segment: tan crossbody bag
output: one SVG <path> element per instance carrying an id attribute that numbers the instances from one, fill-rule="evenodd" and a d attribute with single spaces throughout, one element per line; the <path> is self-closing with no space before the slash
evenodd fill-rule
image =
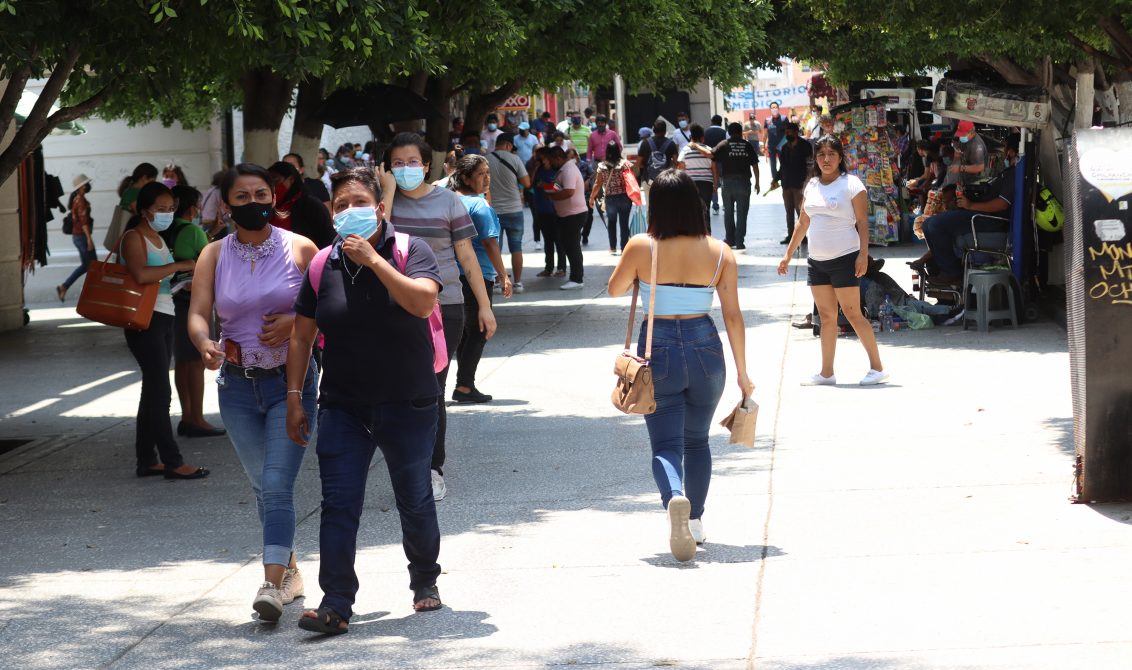
<path id="1" fill-rule="evenodd" d="M 656 407 L 652 374 L 650 363 L 652 353 L 655 299 L 657 291 L 656 287 L 658 247 L 651 239 L 651 287 L 647 323 L 645 355 L 643 359 L 633 354 L 631 348 L 639 291 L 639 280 L 634 282 L 634 289 L 625 343 L 625 350 L 618 355 L 615 361 L 614 372 L 617 378 L 616 385 L 612 395 L 613 405 L 623 413 L 647 415 L 653 413 Z"/>

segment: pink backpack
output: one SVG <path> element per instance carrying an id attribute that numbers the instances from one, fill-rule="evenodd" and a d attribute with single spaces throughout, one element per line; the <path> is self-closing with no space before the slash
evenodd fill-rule
<path id="1" fill-rule="evenodd" d="M 439 373 L 447 367 L 449 362 L 441 312 L 439 303 L 437 303 L 428 318 L 429 328 L 434 351 L 434 372 Z M 321 276 L 330 252 L 333 247 L 327 247 L 320 250 L 313 259 L 308 270 L 311 285 L 317 297 L 321 282 Z M 403 233 L 395 233 L 394 242 L 394 256 L 399 270 L 403 275 L 406 269 L 410 244 L 410 236 Z"/>

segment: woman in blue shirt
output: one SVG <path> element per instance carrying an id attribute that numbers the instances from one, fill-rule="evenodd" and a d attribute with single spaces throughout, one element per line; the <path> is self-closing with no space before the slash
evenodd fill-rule
<path id="1" fill-rule="evenodd" d="M 458 160 L 448 182 L 449 188 L 458 193 L 472 220 L 477 232 L 472 244 L 484 279 L 490 302 L 496 278 L 501 278 L 503 297 L 510 298 L 513 290 L 512 282 L 505 269 L 500 248 L 501 225 L 497 214 L 483 197 L 490 187 L 490 170 L 488 160 L 482 155 L 468 154 Z M 461 283 L 465 298 L 465 315 L 464 326 L 456 352 L 458 368 L 455 388 L 452 395 L 454 401 L 462 403 L 485 403 L 492 401 L 492 396 L 480 392 L 475 385 L 475 377 L 487 338 L 478 328 L 476 317 L 477 305 L 468 283 L 461 270 Z"/>

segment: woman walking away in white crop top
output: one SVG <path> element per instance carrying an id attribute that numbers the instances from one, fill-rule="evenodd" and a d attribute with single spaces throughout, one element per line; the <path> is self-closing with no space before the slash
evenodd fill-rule
<path id="1" fill-rule="evenodd" d="M 778 268 L 778 275 L 785 275 L 793 255 L 808 234 L 808 281 L 821 321 L 822 368 L 820 372 L 803 381 L 803 385 L 835 385 L 834 357 L 838 332 L 838 307 L 852 326 L 868 355 L 870 369 L 859 385 L 873 385 L 885 382 L 889 377 L 881 362 L 875 335 L 868 320 L 861 312 L 859 280 L 867 271 L 869 230 L 866 189 L 858 177 L 849 174 L 840 140 L 827 134 L 815 143 L 815 166 L 804 189 L 801 217 Z"/>
<path id="2" fill-rule="evenodd" d="M 657 410 L 645 418 L 653 454 L 652 471 L 670 522 L 670 548 L 677 561 L 693 560 L 697 545 L 704 542 L 703 514 L 710 482 L 712 462 L 708 441 L 708 430 L 724 389 L 726 368 L 723 347 L 710 313 L 714 294 L 718 294 L 742 396 L 749 397 L 755 388 L 746 373 L 745 329 L 737 295 L 737 264 L 730 247 L 710 237 L 706 214 L 694 181 L 683 170 L 667 169 L 652 181 L 647 234 L 632 237 L 608 283 L 609 295 L 622 296 L 640 281 L 643 305 L 648 306 L 650 292 L 656 290 L 654 332 L 651 364 Z M 644 356 L 647 324 L 642 323 L 637 354 Z M 649 285 L 653 253 L 657 258 L 656 286 Z"/>

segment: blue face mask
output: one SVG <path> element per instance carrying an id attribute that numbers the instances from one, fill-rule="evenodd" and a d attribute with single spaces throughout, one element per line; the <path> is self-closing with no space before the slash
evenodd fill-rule
<path id="1" fill-rule="evenodd" d="M 360 159 L 364 156 L 362 151 L 357 151 L 354 153 L 354 157 Z"/>
<path id="2" fill-rule="evenodd" d="M 199 212 L 191 221 L 193 225 L 198 226 L 198 227 L 202 225 L 202 217 Z"/>
<path id="3" fill-rule="evenodd" d="M 942 158 L 941 160 L 945 166 L 949 166 L 952 164 L 953 160 L 952 158 Z"/>
<path id="4" fill-rule="evenodd" d="M 398 187 L 406 191 L 411 191 L 416 189 L 424 181 L 425 175 L 423 166 L 421 167 L 409 167 L 393 168 L 392 171 Z"/>
<path id="5" fill-rule="evenodd" d="M 495 131 L 498 127 L 496 123 L 487 123 L 487 126 L 486 126 L 489 131 Z"/>
<path id="6" fill-rule="evenodd" d="M 368 240 L 377 232 L 379 225 L 376 208 L 372 207 L 352 207 L 334 215 L 334 227 L 339 236 L 344 239 L 350 235 L 355 235 Z"/>
<path id="7" fill-rule="evenodd" d="M 970 138 L 967 136 L 960 136 L 959 141 L 963 144 L 965 144 L 969 142 Z"/>
<path id="8" fill-rule="evenodd" d="M 172 225 L 174 218 L 174 214 L 171 212 L 158 212 L 154 214 L 153 220 L 151 223 L 151 228 L 157 232 L 161 232 L 167 230 Z"/>
<path id="9" fill-rule="evenodd" d="M 680 120 L 679 119 L 678 124 L 681 129 L 686 129 L 688 125 L 688 121 L 684 120 Z"/>
<path id="10" fill-rule="evenodd" d="M 464 154 L 472 154 L 476 155 L 480 154 L 480 147 L 464 147 Z"/>

